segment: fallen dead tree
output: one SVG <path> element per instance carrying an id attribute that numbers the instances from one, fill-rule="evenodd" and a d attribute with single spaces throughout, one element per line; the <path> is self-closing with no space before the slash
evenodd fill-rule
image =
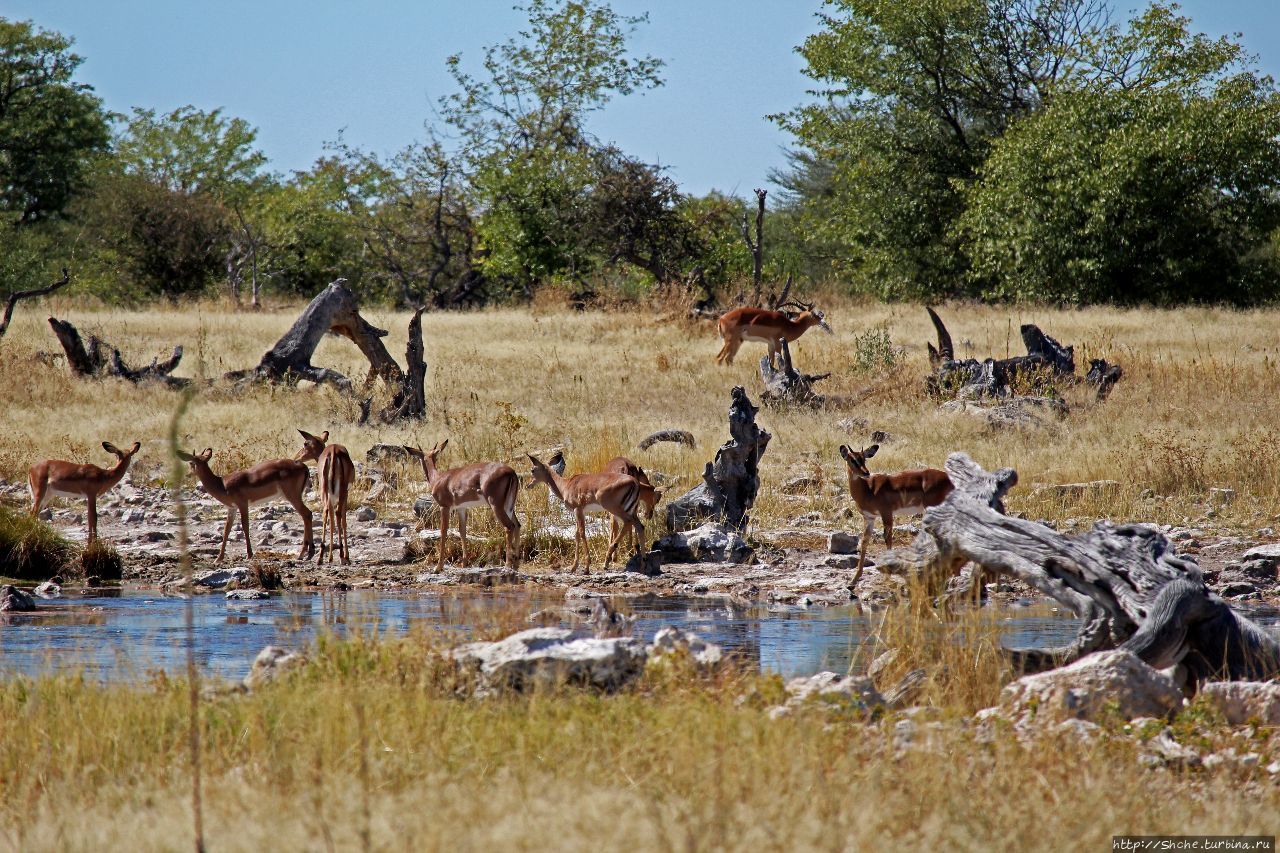
<path id="1" fill-rule="evenodd" d="M 170 376 L 183 357 L 182 345 L 175 346 L 170 357 L 162 361 L 154 358 L 148 366 L 141 368 L 131 368 L 124 362 L 119 350 L 93 334 L 89 334 L 87 346 L 74 324 L 52 317 L 47 320 L 65 352 L 69 368 L 76 376 L 89 377 L 114 376 L 136 383 L 157 382 L 172 388 L 184 388 L 192 380 Z"/>
<path id="2" fill-rule="evenodd" d="M 1028 354 L 1002 359 L 988 358 L 982 361 L 972 358 L 956 360 L 951 337 L 939 315 L 930 307 L 925 307 L 938 335 L 938 347 L 928 344 L 929 360 L 934 372 L 927 380 L 927 389 L 932 396 L 960 399 L 974 399 L 986 397 L 1007 397 L 1030 393 L 1041 396 L 1053 391 L 1056 383 L 1074 384 L 1081 380 L 1075 372 L 1074 347 L 1062 345 L 1033 324 L 1022 324 L 1020 333 Z M 1095 389 L 1097 401 L 1104 400 L 1122 376 L 1122 369 L 1101 359 L 1094 359 L 1084 380 Z"/>
<path id="3" fill-rule="evenodd" d="M 814 390 L 814 384 L 831 376 L 830 372 L 819 374 L 802 374 L 794 368 L 786 339 L 781 341 L 779 364 L 775 366 L 770 357 L 766 355 L 760 359 L 760 372 L 765 388 L 761 398 L 763 404 L 772 408 L 801 406 L 817 408 L 827 403 L 827 399 Z"/>
<path id="4" fill-rule="evenodd" d="M 325 334 L 336 334 L 351 340 L 369 361 L 370 369 L 363 384 L 366 388 L 378 378 L 393 389 L 392 399 L 376 416 L 378 420 L 389 423 L 400 418 L 422 418 L 425 414 L 425 364 L 421 327 L 422 308 L 416 311 L 410 322 L 406 356 L 407 370 L 402 370 L 381 341 L 389 332 L 372 325 L 360 315 L 356 298 L 344 285 L 346 279 L 339 278 L 313 298 L 287 332 L 263 356 L 255 368 L 226 373 L 224 378 L 234 382 L 257 381 L 292 384 L 300 380 L 332 385 L 344 392 L 355 392 L 353 382 L 339 371 L 312 365 L 311 360 Z M 367 397 L 361 405 L 360 424 L 372 418 L 372 397 Z"/>
<path id="5" fill-rule="evenodd" d="M 68 269 L 64 267 L 60 278 L 51 284 L 43 287 L 13 292 L 8 296 L 3 316 L 0 320 L 0 339 L 4 336 L 9 326 L 16 303 L 23 299 L 47 295 L 69 283 L 70 275 Z"/>
<path id="6" fill-rule="evenodd" d="M 986 572 L 1012 576 L 1069 608 L 1081 621 L 1076 639 L 1063 647 L 1014 651 L 1017 662 L 1029 671 L 1067 664 L 1089 653 L 1115 647 L 1130 650 L 1152 667 L 1164 668 L 1180 663 L 1192 685 L 1208 680 L 1263 680 L 1280 675 L 1280 639 L 1243 617 L 1208 589 L 1196 561 L 1178 554 L 1170 541 L 1153 526 L 1100 521 L 1082 535 L 1063 535 L 1040 523 L 1005 515 L 1001 498 L 1018 482 L 1015 470 L 1007 468 L 988 473 L 962 452 L 950 455 L 945 469 L 956 488 L 943 503 L 925 511 L 922 531 L 911 546 L 888 551 L 876 563 L 881 571 L 916 575 L 932 586 L 954 574 L 969 560 Z"/>

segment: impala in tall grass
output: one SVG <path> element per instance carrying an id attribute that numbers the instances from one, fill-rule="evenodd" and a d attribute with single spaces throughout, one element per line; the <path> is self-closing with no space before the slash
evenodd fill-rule
<path id="1" fill-rule="evenodd" d="M 783 341 L 793 342 L 815 325 L 832 335 L 832 330 L 825 320 L 823 312 L 816 310 L 812 303 L 797 303 L 802 311 L 793 318 L 783 311 L 749 307 L 740 307 L 727 312 L 718 319 L 718 330 L 724 344 L 715 359 L 717 364 L 732 364 L 735 356 L 744 341 L 762 342 L 768 344 L 770 364 L 774 362 L 777 355 L 781 350 Z"/>
<path id="2" fill-rule="evenodd" d="M 942 503 L 954 487 L 945 471 L 929 468 L 909 470 L 893 474 L 871 474 L 865 461 L 876 454 L 879 445 L 872 445 L 859 452 L 843 445 L 838 449 L 847 466 L 850 494 L 864 519 L 865 525 L 854 583 L 862 576 L 868 541 L 872 535 L 876 518 L 883 520 L 885 546 L 892 549 L 893 520 L 895 515 L 922 513 L 927 508 Z"/>
<path id="3" fill-rule="evenodd" d="M 125 474 L 133 457 L 140 450 L 140 442 L 135 442 L 129 451 L 122 451 L 109 442 L 103 441 L 101 447 L 118 458 L 116 464 L 108 468 L 59 460 L 44 460 L 31 466 L 28 473 L 29 489 L 33 501 L 31 516 L 36 518 L 47 495 L 86 499 L 88 528 L 87 543 L 92 543 L 97 537 L 97 499 L 120 482 Z"/>
<path id="4" fill-rule="evenodd" d="M 405 446 L 405 450 L 420 462 L 434 502 L 441 511 L 440 534 L 437 573 L 443 570 L 450 514 L 456 512 L 459 518 L 459 531 L 462 543 L 462 559 L 465 566 L 467 559 L 467 514 L 469 510 L 487 505 L 491 508 L 498 522 L 506 530 L 506 566 L 511 569 L 517 569 L 520 561 L 519 544 L 521 525 L 515 513 L 515 508 L 520 486 L 518 474 L 510 466 L 495 462 L 479 462 L 441 471 L 437 465 L 437 458 L 449 443 L 447 439 L 425 452 L 420 448 Z"/>

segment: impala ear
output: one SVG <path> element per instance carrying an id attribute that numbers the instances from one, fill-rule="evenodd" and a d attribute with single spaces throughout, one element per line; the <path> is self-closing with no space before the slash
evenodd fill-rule
<path id="1" fill-rule="evenodd" d="M 195 457 L 193 455 L 175 447 L 175 454 L 181 461 L 188 462 L 193 461 Z"/>
<path id="2" fill-rule="evenodd" d="M 849 447 L 844 445 L 839 445 L 839 453 L 841 457 L 847 461 L 851 461 L 852 450 Z"/>
<path id="3" fill-rule="evenodd" d="M 297 432 L 302 436 L 305 441 L 310 441 L 314 439 L 314 436 L 301 429 L 297 429 Z"/>
<path id="4" fill-rule="evenodd" d="M 141 443 L 139 441 L 135 441 L 132 448 L 129 453 L 130 457 L 139 451 L 141 447 Z"/>
<path id="5" fill-rule="evenodd" d="M 424 454 L 421 449 L 406 445 L 402 445 L 402 448 L 411 456 L 417 458 L 422 458 Z"/>
<path id="6" fill-rule="evenodd" d="M 107 452 L 117 456 L 123 456 L 124 454 L 110 442 L 103 441 L 101 445 Z"/>
<path id="7" fill-rule="evenodd" d="M 330 434 L 327 429 L 318 440 L 322 443 L 327 443 Z"/>
<path id="8" fill-rule="evenodd" d="M 437 449 L 437 452 L 443 452 L 447 446 L 449 442 L 448 437 L 442 442 L 440 443 Z"/>
<path id="9" fill-rule="evenodd" d="M 870 458 L 874 456 L 878 450 L 879 446 L 878 444 L 874 444 L 867 448 L 863 452 L 863 458 Z"/>
<path id="10" fill-rule="evenodd" d="M 203 453 L 199 455 L 201 459 L 206 462 L 210 460 L 213 454 L 213 449 L 210 447 L 205 449 Z"/>

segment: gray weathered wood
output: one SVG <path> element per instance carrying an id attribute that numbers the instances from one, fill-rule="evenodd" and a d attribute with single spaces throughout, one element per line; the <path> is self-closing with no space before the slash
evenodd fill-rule
<path id="1" fill-rule="evenodd" d="M 47 295 L 69 283 L 70 277 L 68 269 L 63 267 L 61 278 L 49 285 L 39 288 L 13 292 L 8 297 L 3 315 L 0 319 L 0 339 L 4 336 L 9 326 L 13 312 L 18 301 L 28 298 Z"/>
<path id="2" fill-rule="evenodd" d="M 731 439 L 719 448 L 713 461 L 706 464 L 703 475 L 703 483 L 668 504 L 667 511 L 668 529 L 672 531 L 687 530 L 710 518 L 737 530 L 743 530 L 749 522 L 749 511 L 753 505 L 760 486 L 758 466 L 771 438 L 770 434 L 754 423 L 758 408 L 752 404 L 741 385 L 733 388 L 729 417 Z"/>
<path id="3" fill-rule="evenodd" d="M 65 352 L 71 371 L 78 376 L 115 376 L 135 383 L 158 382 L 172 388 L 182 388 L 190 384 L 190 379 L 171 377 L 172 371 L 178 366 L 183 354 L 183 347 L 179 345 L 175 347 L 170 357 L 162 362 L 154 358 L 149 366 L 137 369 L 128 367 L 124 361 L 119 350 L 91 333 L 87 347 L 75 326 L 69 322 L 50 317 L 49 323 Z"/>
<path id="4" fill-rule="evenodd" d="M 766 389 L 762 394 L 762 403 L 772 408 L 797 406 L 820 407 L 826 403 L 825 398 L 814 390 L 814 383 L 829 377 L 830 373 L 811 375 L 801 373 L 794 369 L 787 341 L 782 339 L 780 362 L 776 368 L 767 355 L 760 359 L 760 373 Z"/>
<path id="5" fill-rule="evenodd" d="M 689 431 L 675 429 L 667 429 L 652 433 L 640 441 L 638 447 L 642 450 L 646 450 L 655 444 L 661 442 L 669 442 L 682 444 L 691 448 L 697 447 L 694 437 Z"/>
<path id="6" fill-rule="evenodd" d="M 1194 680 L 1270 678 L 1280 673 L 1280 640 L 1239 614 L 1207 589 L 1196 561 L 1178 554 L 1170 541 L 1153 526 L 1100 521 L 1082 535 L 1063 535 L 1040 523 L 1004 515 L 1001 498 L 1018 480 L 1012 468 L 988 473 L 961 452 L 950 456 L 945 467 L 956 488 L 944 503 L 925 511 L 922 531 L 911 546 L 887 552 L 876 562 L 879 569 L 899 573 L 918 573 L 927 579 L 950 575 L 970 560 L 986 571 L 1013 576 L 1071 609 L 1082 620 L 1075 641 L 1060 648 L 1029 650 L 1018 656 L 1031 669 L 1066 663 L 1092 651 L 1119 646 L 1134 651 L 1146 662 L 1160 669 L 1180 662 Z"/>

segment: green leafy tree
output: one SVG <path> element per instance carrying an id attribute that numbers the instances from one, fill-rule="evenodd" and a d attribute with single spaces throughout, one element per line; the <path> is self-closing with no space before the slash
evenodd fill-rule
<path id="1" fill-rule="evenodd" d="M 449 57 L 449 69 L 459 90 L 441 101 L 441 116 L 460 142 L 460 159 L 475 199 L 475 208 L 484 212 L 477 222 L 484 273 L 527 293 L 536 281 L 547 276 L 580 274 L 591 262 L 590 249 L 581 242 L 582 211 L 597 173 L 594 142 L 585 128 L 589 114 L 604 107 L 613 97 L 660 85 L 661 60 L 631 55 L 626 38 L 645 18 L 618 15 L 605 3 L 534 0 L 525 8 L 530 24 L 518 37 L 485 49 L 482 77 L 465 73 L 459 56 Z"/>
<path id="2" fill-rule="evenodd" d="M 36 28 L 31 22 L 16 22 L 0 17 L 0 209 L 6 218 L 23 226 L 60 216 L 83 183 L 90 159 L 108 146 L 109 136 L 105 114 L 91 87 L 74 81 L 74 75 L 83 58 L 71 52 L 72 40 L 57 33 Z"/>
<path id="3" fill-rule="evenodd" d="M 1276 296 L 1277 265 L 1268 240 L 1280 222 L 1280 99 L 1271 82 L 1244 69 L 1242 49 L 1233 43 L 1191 34 L 1188 20 L 1158 6 L 1098 43 L 1099 73 L 1084 86 L 1060 93 L 1042 109 L 1016 124 L 998 141 L 968 193 L 956 232 L 972 259 L 971 280 L 985 297 L 1124 302 L 1255 301 Z"/>

